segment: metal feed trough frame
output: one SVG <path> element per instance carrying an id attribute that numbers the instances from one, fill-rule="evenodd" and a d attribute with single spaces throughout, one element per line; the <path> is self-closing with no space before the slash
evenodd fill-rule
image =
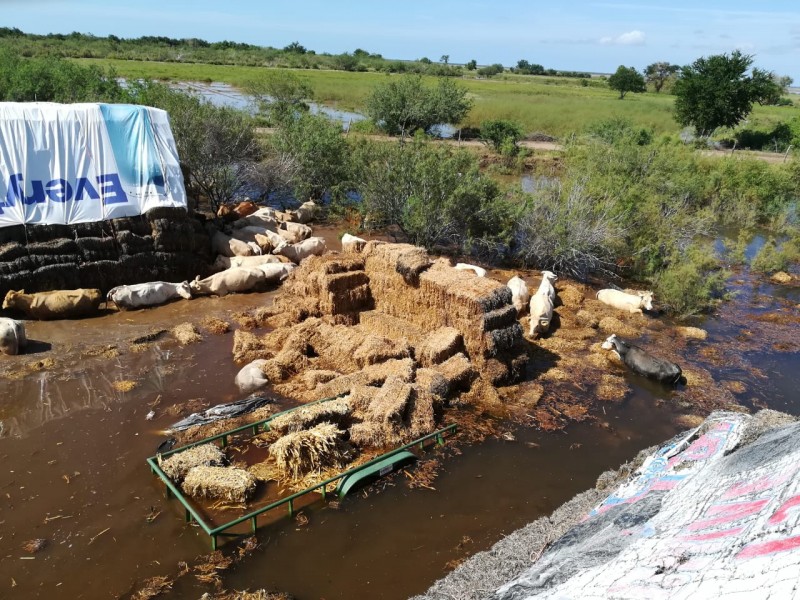
<path id="1" fill-rule="evenodd" d="M 357 485 L 367 480 L 383 476 L 408 463 L 413 459 L 408 450 L 416 446 L 423 450 L 427 442 L 433 440 L 436 445 L 443 445 L 445 436 L 455 433 L 457 426 L 452 424 L 378 456 L 369 461 L 317 483 L 312 486 L 266 505 L 238 518 L 214 527 L 208 518 L 203 516 L 183 492 L 160 468 L 157 456 L 146 458 L 152 472 L 162 480 L 166 487 L 166 497 L 174 496 L 184 507 L 186 523 L 195 521 L 211 539 L 212 551 L 217 549 L 219 536 L 230 537 L 237 537 L 245 533 L 231 533 L 227 530 L 249 521 L 251 533 L 255 533 L 258 526 L 258 516 L 287 504 L 289 517 L 294 515 L 294 501 L 310 493 L 319 492 L 324 500 L 327 496 L 327 486 L 335 482 L 339 482 L 335 492 L 341 497 Z M 254 436 L 269 429 L 271 421 L 277 417 L 311 405 L 336 399 L 338 396 L 302 405 L 276 414 L 269 418 L 239 427 L 183 446 L 161 454 L 161 459 L 199 445 L 220 441 L 221 447 L 227 447 L 229 437 L 249 431 Z"/>

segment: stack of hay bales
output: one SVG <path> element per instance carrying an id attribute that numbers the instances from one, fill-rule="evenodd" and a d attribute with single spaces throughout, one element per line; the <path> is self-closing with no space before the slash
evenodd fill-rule
<path id="1" fill-rule="evenodd" d="M 369 284 L 369 279 L 364 271 L 364 260 L 359 257 L 344 257 L 337 255 L 311 256 L 304 260 L 300 267 L 294 270 L 283 286 L 284 293 L 277 301 L 277 306 L 283 310 L 292 313 L 296 320 L 301 320 L 309 316 L 318 317 L 325 315 L 332 316 L 335 322 L 350 325 L 358 323 L 359 313 L 370 308 L 372 301 Z"/>
<path id="2" fill-rule="evenodd" d="M 97 288 L 104 293 L 116 285 L 142 283 L 157 280 L 179 281 L 209 274 L 210 242 L 201 223 L 181 208 L 158 208 L 150 211 L 145 215 L 71 225 L 18 225 L 0 228 L 0 298 L 10 290 L 24 290 L 29 293 L 62 289 Z"/>

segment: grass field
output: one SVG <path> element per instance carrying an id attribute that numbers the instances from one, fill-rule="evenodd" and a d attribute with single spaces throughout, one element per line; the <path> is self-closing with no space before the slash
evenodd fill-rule
<path id="1" fill-rule="evenodd" d="M 502 75 L 490 80 L 464 78 L 459 81 L 467 88 L 475 103 L 464 125 L 476 127 L 485 119 L 507 118 L 519 122 L 527 133 L 541 132 L 561 138 L 572 132 L 583 130 L 589 123 L 612 117 L 627 118 L 637 125 L 651 128 L 657 133 L 676 133 L 680 128 L 671 115 L 675 97 L 664 93 L 629 94 L 624 100 L 598 80 L 594 80 L 584 87 L 579 79 L 507 75 Z M 142 78 L 177 81 L 222 82 L 239 87 L 263 73 L 266 69 L 259 67 L 95 59 L 75 59 L 82 63 L 112 68 L 122 77 L 135 79 Z M 305 69 L 295 71 L 311 83 L 317 101 L 343 109 L 360 111 L 373 88 L 394 75 L 379 73 Z M 753 129 L 769 129 L 777 123 L 800 113 L 795 102 L 795 107 L 763 107 L 756 105 L 746 127 Z"/>

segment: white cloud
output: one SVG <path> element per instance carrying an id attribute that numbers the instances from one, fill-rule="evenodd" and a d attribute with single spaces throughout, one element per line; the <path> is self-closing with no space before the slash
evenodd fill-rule
<path id="1" fill-rule="evenodd" d="M 613 37 L 607 36 L 600 38 L 599 43 L 606 45 L 644 45 L 645 41 L 645 36 L 644 32 L 637 30 L 632 30 L 634 31 L 627 32 L 620 35 L 615 38 Z"/>

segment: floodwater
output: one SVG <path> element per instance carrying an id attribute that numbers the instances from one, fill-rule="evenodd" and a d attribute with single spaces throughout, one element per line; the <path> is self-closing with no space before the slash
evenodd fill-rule
<path id="1" fill-rule="evenodd" d="M 149 473 L 145 460 L 165 437 L 159 432 L 178 418 L 167 413 L 170 406 L 201 398 L 210 405 L 242 397 L 232 383 L 237 369 L 232 360 L 233 333 L 214 335 L 202 329 L 203 341 L 183 348 L 167 333 L 141 346 L 130 347 L 131 339 L 210 315 L 232 321 L 232 313 L 271 303 L 273 292 L 181 301 L 151 310 L 107 314 L 82 321 L 30 322 L 28 328 L 36 353 L 2 359 L 6 376 L 0 382 L 0 461 L 0 543 L 0 598 L 126 598 L 147 578 L 160 575 L 175 576 L 181 560 L 191 564 L 210 550 L 208 538 L 184 522 L 178 503 L 164 500 L 161 484 Z M 549 512 L 574 495 L 592 485 L 600 473 L 632 458 L 642 448 L 664 441 L 682 428 L 675 421 L 681 410 L 671 392 L 631 376 L 632 392 L 620 403 L 605 403 L 593 411 L 597 419 L 571 425 L 563 432 L 547 433 L 508 424 L 508 440 L 492 438 L 478 445 L 449 444 L 433 489 L 410 489 L 402 472 L 384 481 L 373 494 L 348 497 L 337 506 L 318 503 L 303 509 L 304 520 L 283 519 L 258 531 L 259 549 L 222 577 L 227 589 L 265 588 L 285 591 L 300 599 L 403 598 L 423 591 L 462 558 L 487 548 L 509 532 Z M 733 276 L 738 297 L 698 324 L 710 332 L 706 343 L 687 346 L 687 360 L 700 361 L 702 347 L 717 345 L 724 349 L 723 361 L 708 366 L 718 380 L 741 379 L 747 391 L 736 396 L 744 405 L 769 406 L 800 415 L 798 351 L 779 351 L 763 345 L 765 335 L 787 342 L 799 339 L 797 321 L 779 325 L 754 320 L 754 314 L 778 313 L 797 318 L 800 288 L 774 286 L 744 272 Z M 211 589 L 188 574 L 177 581 L 171 597 L 197 597 Z M 24 541 L 45 538 L 48 546 L 34 555 L 22 550 Z M 113 383 L 125 380 L 138 382 L 132 391 L 117 392 Z M 320 231 L 334 248 L 335 232 Z M 222 549 L 235 550 L 235 542 L 228 542 Z M 156 419 L 144 419 L 152 407 Z"/>

